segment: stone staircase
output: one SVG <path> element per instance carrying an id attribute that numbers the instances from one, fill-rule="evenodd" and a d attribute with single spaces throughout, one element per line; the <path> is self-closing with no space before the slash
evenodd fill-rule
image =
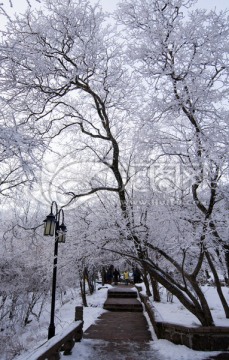
<path id="1" fill-rule="evenodd" d="M 112 311 L 119 311 L 138 312 L 142 312 L 143 308 L 141 303 L 137 298 L 137 291 L 134 289 L 128 286 L 124 287 L 118 286 L 108 290 L 108 294 L 107 299 L 104 304 L 104 309 Z"/>
<path id="2" fill-rule="evenodd" d="M 104 309 L 109 310 L 102 313 L 95 323 L 90 326 L 84 333 L 82 342 L 89 341 L 86 345 L 88 353 L 88 346 L 90 349 L 90 353 L 87 360 L 92 360 L 96 359 L 103 360 L 118 360 L 122 359 L 137 360 L 141 359 L 148 360 L 158 360 L 157 354 L 157 350 L 152 350 L 150 343 L 152 339 L 148 324 L 143 312 L 142 304 L 137 300 L 137 292 L 132 286 L 118 285 L 108 290 L 107 299 L 104 304 Z"/>

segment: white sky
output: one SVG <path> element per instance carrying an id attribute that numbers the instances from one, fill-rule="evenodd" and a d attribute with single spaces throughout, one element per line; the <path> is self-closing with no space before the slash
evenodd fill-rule
<path id="1" fill-rule="evenodd" d="M 2 0 L 0 3 L 3 7 L 7 14 L 11 15 L 15 13 L 15 12 L 19 13 L 23 13 L 26 9 L 29 3 L 25 0 Z M 229 5 L 228 0 L 197 0 L 197 2 L 196 7 L 210 9 L 222 10 L 229 9 Z M 99 2 L 102 4 L 104 11 L 108 11 L 112 12 L 116 7 L 116 6 L 119 1 L 120 0 L 89 0 L 92 2 L 90 3 L 95 3 Z M 0 16 L 0 29 L 4 27 L 6 20 L 3 16 Z M 28 0 L 32 6 L 40 7 L 38 6 L 40 6 L 38 1 L 34 0 Z M 9 6 L 11 2 L 13 4 L 13 8 Z M 39 0 L 41 3 L 42 5 L 42 0 Z"/>
<path id="2" fill-rule="evenodd" d="M 229 5 L 228 0 L 198 0 L 197 5 L 198 7 L 202 8 L 213 9 L 216 7 L 217 10 L 225 9 L 228 8 L 229 10 Z M 107 11 L 115 9 L 116 4 L 120 1 L 118 0 L 100 0 L 100 2 L 103 6 L 105 8 L 103 9 Z M 93 3 L 98 1 L 96 0 L 91 0 Z"/>
<path id="3" fill-rule="evenodd" d="M 198 4 L 197 2 L 198 7 L 202 8 L 206 8 L 211 9 L 216 7 L 216 9 L 229 9 L 229 5 L 228 0 L 198 0 Z"/>
<path id="4" fill-rule="evenodd" d="M 213 8 L 220 9 L 224 9 L 228 8 L 229 10 L 229 5 L 228 0 L 198 0 L 197 3 L 197 7 L 210 9 Z M 119 1 L 120 0 L 89 0 L 93 3 L 100 2 L 105 10 L 107 11 L 111 11 L 115 9 L 116 5 Z M 13 4 L 13 12 L 23 12 L 25 8 L 26 9 L 27 5 L 27 1 L 25 0 L 11 0 Z M 9 3 L 10 5 L 10 0 L 9 0 L 4 0 L 0 2 L 3 3 L 6 10 L 10 9 Z M 29 0 L 29 1 L 32 5 L 34 4 L 38 4 L 36 0 Z"/>

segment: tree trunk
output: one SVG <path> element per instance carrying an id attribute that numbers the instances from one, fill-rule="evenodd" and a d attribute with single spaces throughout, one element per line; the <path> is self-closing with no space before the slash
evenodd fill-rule
<path id="1" fill-rule="evenodd" d="M 154 279 L 160 283 L 169 291 L 175 296 L 177 297 L 179 301 L 183 304 L 185 308 L 198 318 L 202 326 L 214 326 L 214 322 L 209 308 L 207 302 L 204 303 L 204 306 L 202 306 L 204 296 L 200 289 L 197 294 L 198 298 L 192 295 L 189 290 L 184 287 L 181 289 L 166 279 L 166 277 L 158 272 L 152 264 L 152 266 L 147 262 L 147 269 L 149 274 L 154 277 Z M 196 282 L 195 291 L 198 289 L 198 285 Z M 203 296 L 200 302 L 199 296 Z M 191 280 L 194 282 L 194 279 Z"/>
<path id="2" fill-rule="evenodd" d="M 160 296 L 158 283 L 150 273 L 150 278 L 152 286 L 153 294 L 153 300 L 156 302 L 160 302 L 161 300 Z"/>
<path id="3" fill-rule="evenodd" d="M 213 323 L 213 320 L 211 312 L 209 306 L 205 297 L 195 277 L 192 277 L 189 279 L 193 289 L 197 295 L 198 301 L 199 302 L 203 313 L 206 319 Z"/>
<path id="4" fill-rule="evenodd" d="M 146 292 L 147 296 L 152 296 L 152 294 L 150 290 L 150 287 L 147 275 L 148 275 L 148 273 L 144 266 L 143 267 L 143 280 L 145 284 L 146 288 Z"/>
<path id="5" fill-rule="evenodd" d="M 206 250 L 205 253 L 209 265 L 213 274 L 216 286 L 217 291 L 221 302 L 224 309 L 225 314 L 226 318 L 229 318 L 229 307 L 225 298 L 223 294 L 219 278 L 213 262 L 210 255 Z"/>
<path id="6" fill-rule="evenodd" d="M 85 284 L 85 280 L 83 276 L 83 280 L 80 281 L 80 284 L 81 294 L 83 306 L 85 307 L 89 306 L 87 304 L 86 293 Z"/>
<path id="7" fill-rule="evenodd" d="M 88 284 L 89 291 L 92 296 L 93 293 L 95 288 L 94 283 L 94 274 L 90 275 L 88 271 L 87 267 L 85 267 L 84 272 L 84 279 L 87 280 Z"/>

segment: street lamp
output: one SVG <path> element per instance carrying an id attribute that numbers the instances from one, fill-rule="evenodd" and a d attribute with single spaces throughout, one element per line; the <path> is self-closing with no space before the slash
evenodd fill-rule
<path id="1" fill-rule="evenodd" d="M 58 247 L 59 242 L 65 243 L 67 229 L 64 223 L 64 213 L 63 209 L 58 210 L 57 202 L 53 201 L 51 205 L 51 211 L 44 221 L 44 236 L 51 236 L 55 235 L 54 252 L 53 272 L 52 291 L 51 308 L 51 312 L 50 323 L 48 331 L 48 339 L 52 338 L 55 334 L 55 325 L 54 323 L 55 307 L 56 281 L 57 273 L 57 269 Z M 55 212 L 53 215 L 53 206 L 55 206 Z M 61 220 L 61 225 L 60 222 L 60 217 L 62 217 Z"/>

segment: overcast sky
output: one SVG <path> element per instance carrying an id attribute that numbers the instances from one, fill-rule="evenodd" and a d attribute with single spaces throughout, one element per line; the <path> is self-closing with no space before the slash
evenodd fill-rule
<path id="1" fill-rule="evenodd" d="M 197 5 L 198 7 L 211 9 L 209 8 L 224 9 L 229 8 L 229 5 L 228 0 L 198 0 Z M 110 11 L 114 10 L 116 5 L 119 1 L 120 0 L 100 0 L 100 2 L 105 10 L 107 11 L 111 10 Z M 14 11 L 25 11 L 23 10 L 27 7 L 27 3 L 26 0 L 11 0 L 14 6 Z M 7 9 L 8 11 L 9 7 L 10 0 L 5 0 L 1 1 Z M 38 3 L 34 0 L 29 0 L 31 4 Z M 99 0 L 89 0 L 94 3 L 98 1 Z"/>
<path id="2" fill-rule="evenodd" d="M 203 8 L 209 8 L 207 9 L 213 8 L 220 9 L 224 9 L 229 8 L 228 0 L 198 0 L 198 4 L 197 2 L 198 7 Z"/>
<path id="3" fill-rule="evenodd" d="M 29 3 L 25 0 L 2 0 L 0 3 L 3 4 L 3 7 L 6 12 L 11 15 L 15 13 L 15 12 L 19 13 L 23 13 L 26 9 Z M 196 7 L 210 9 L 222 10 L 229 9 L 229 5 L 228 0 L 198 0 L 197 3 Z M 95 3 L 100 2 L 102 5 L 105 11 L 112 11 L 115 9 L 116 5 L 119 1 L 120 0 L 89 0 L 93 3 Z M 0 28 L 3 28 L 5 24 L 5 20 L 2 15 L 0 18 Z M 35 0 L 29 0 L 29 1 L 32 5 L 33 6 L 40 6 L 38 2 Z M 13 8 L 10 7 L 10 2 L 12 2 L 13 6 Z M 42 4 L 42 0 L 40 0 L 41 2 Z"/>
<path id="4" fill-rule="evenodd" d="M 229 10 L 229 5 L 228 0 L 198 0 L 197 5 L 198 7 L 203 8 L 207 8 L 209 9 L 217 7 L 215 8 L 217 9 L 224 9 L 228 8 Z M 100 0 L 100 1 L 103 6 L 105 10 L 113 10 L 118 2 L 120 1 L 118 0 Z M 97 2 L 97 0 L 90 0 L 93 2 Z"/>

